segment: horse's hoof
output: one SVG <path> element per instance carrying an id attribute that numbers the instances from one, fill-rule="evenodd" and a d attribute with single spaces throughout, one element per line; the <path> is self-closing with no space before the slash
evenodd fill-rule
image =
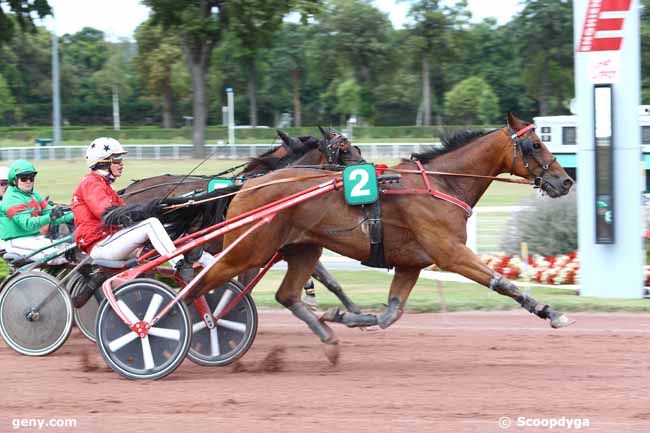
<path id="1" fill-rule="evenodd" d="M 333 342 L 328 342 L 323 344 L 323 348 L 325 355 L 332 366 L 337 365 L 339 360 L 340 354 L 340 348 L 337 340 L 335 338 Z"/>
<path id="2" fill-rule="evenodd" d="M 552 320 L 551 321 L 551 327 L 555 329 L 562 328 L 566 327 L 576 322 L 572 320 L 570 320 L 563 314 L 561 314 L 561 315 Z"/>
<path id="3" fill-rule="evenodd" d="M 338 307 L 332 307 L 326 311 L 320 316 L 319 321 L 324 322 L 341 322 L 342 313 L 340 311 Z"/>

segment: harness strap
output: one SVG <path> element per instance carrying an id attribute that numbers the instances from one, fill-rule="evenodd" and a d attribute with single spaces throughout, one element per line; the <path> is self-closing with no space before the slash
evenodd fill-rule
<path id="1" fill-rule="evenodd" d="M 234 196 L 242 192 L 254 190 L 277 184 L 313 179 L 328 177 L 333 178 L 338 174 L 336 173 L 325 173 L 323 174 L 298 176 L 271 181 L 251 187 L 243 188 L 237 191 L 208 198 L 199 200 L 190 200 L 182 204 L 170 205 L 164 205 L 163 211 L 167 212 L 175 210 L 174 209 L 186 207 L 200 204 L 215 200 L 217 200 L 227 197 Z"/>
<path id="2" fill-rule="evenodd" d="M 382 190 L 382 194 L 391 195 L 422 194 L 429 195 L 453 204 L 463 209 L 466 213 L 468 217 L 472 215 L 472 208 L 467 204 L 465 202 L 450 195 L 433 189 L 427 176 L 428 172 L 424 168 L 420 161 L 415 161 L 418 168 L 419 173 L 421 173 L 424 182 L 427 189 L 412 189 L 390 190 Z"/>

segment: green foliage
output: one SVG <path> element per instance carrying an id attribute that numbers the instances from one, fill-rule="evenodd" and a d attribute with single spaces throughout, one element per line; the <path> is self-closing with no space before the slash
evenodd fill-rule
<path id="1" fill-rule="evenodd" d="M 529 208 L 516 213 L 508 222 L 506 232 L 501 242 L 502 249 L 508 253 L 513 254 L 519 253 L 521 242 L 526 242 L 530 252 L 550 256 L 572 252 L 577 250 L 577 214 L 576 195 L 572 193 L 564 197 L 552 199 L 548 198 L 529 200 L 524 202 Z"/>
<path id="2" fill-rule="evenodd" d="M 250 124 L 249 84 L 254 76 L 258 124 L 273 126 L 284 111 L 301 118 L 303 125 L 339 124 L 344 116 L 337 94 L 349 78 L 359 86 L 357 113 L 362 125 L 411 125 L 423 117 L 425 102 L 430 101 L 433 124 L 447 120 L 477 123 L 500 121 L 506 111 L 512 111 L 528 121 L 538 114 L 566 114 L 573 89 L 572 2 L 561 0 L 523 0 L 523 10 L 504 26 L 491 19 L 471 23 L 465 1 L 410 0 L 410 20 L 404 29 L 394 29 L 387 17 L 368 0 L 204 0 L 198 1 L 146 0 L 152 11 L 153 29 L 138 31 L 136 44 L 109 42 L 101 31 L 89 28 L 58 38 L 61 55 L 61 87 L 64 124 L 81 125 L 110 125 L 112 121 L 111 97 L 113 86 L 119 86 L 121 124 L 161 124 L 164 117 L 170 126 L 182 126 L 182 117 L 194 112 L 192 80 L 204 75 L 208 125 L 220 124 L 225 86 L 235 89 L 237 124 Z M 9 28 L 0 24 L 0 69 L 13 99 L 5 98 L 2 105 L 15 105 L 1 116 L 3 124 L 45 125 L 51 123 L 51 34 L 38 25 L 30 32 L 17 32 L 22 18 L 27 31 L 32 25 L 25 13 L 16 14 L 15 4 L 43 6 L 47 1 L 1 0 L 3 17 L 10 21 L 12 37 L 2 40 Z M 493 88 L 498 104 L 495 118 L 490 100 L 483 116 L 467 120 L 445 111 L 445 95 L 458 84 L 471 77 L 481 78 Z M 650 0 L 641 0 L 641 34 L 642 102 L 650 105 Z M 288 11 L 300 13 L 302 19 L 296 24 L 283 19 Z M 188 67 L 188 58 L 196 67 L 193 75 Z M 430 98 L 425 98 L 426 82 L 430 88 Z"/>
<path id="3" fill-rule="evenodd" d="M 34 32 L 36 29 L 34 25 L 33 20 L 36 15 L 41 18 L 51 14 L 52 12 L 47 0 L 0 0 L 0 46 L 14 37 L 15 33 L 15 25 L 17 23 L 21 31 Z"/>
<path id="4" fill-rule="evenodd" d="M 15 100 L 7 83 L 4 77 L 0 73 L 0 124 L 6 123 L 6 119 L 13 117 L 17 117 L 18 113 L 17 112 L 18 108 L 15 103 Z"/>
<path id="5" fill-rule="evenodd" d="M 573 74 L 573 35 L 572 3 L 562 0 L 527 0 L 521 15 L 511 22 L 509 26 L 518 43 L 519 56 L 521 60 L 520 68 L 522 72 L 522 79 L 526 86 L 528 95 L 539 101 L 539 115 L 565 114 L 568 110 L 568 104 L 574 93 Z"/>
<path id="6" fill-rule="evenodd" d="M 361 100 L 361 87 L 356 83 L 354 79 L 349 79 L 342 82 L 337 86 L 336 91 L 337 103 L 336 107 L 338 112 L 346 117 L 357 112 L 360 106 Z"/>
<path id="7" fill-rule="evenodd" d="M 496 120 L 500 114 L 498 111 L 498 100 L 491 86 L 485 82 L 482 78 L 476 77 L 470 77 L 459 83 L 446 94 L 444 106 L 447 119 L 457 122 L 462 122 L 466 124 L 490 123 Z"/>

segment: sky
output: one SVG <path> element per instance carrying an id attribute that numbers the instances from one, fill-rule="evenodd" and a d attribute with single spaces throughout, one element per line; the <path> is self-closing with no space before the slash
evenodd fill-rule
<path id="1" fill-rule="evenodd" d="M 125 38 L 132 40 L 134 31 L 139 24 L 148 18 L 149 9 L 138 0 L 49 0 L 55 15 L 56 34 L 61 35 L 68 33 L 76 33 L 84 27 L 92 27 L 103 31 L 110 40 L 115 41 Z M 495 17 L 500 25 L 507 22 L 514 13 L 520 10 L 519 0 L 468 0 L 469 8 L 472 13 L 474 22 L 478 22 L 487 17 Z M 392 0 L 374 0 L 374 4 L 381 10 L 389 15 L 395 27 L 401 28 L 407 20 L 407 15 L 409 6 L 408 1 Z M 45 23 L 47 28 L 52 29 L 52 18 L 47 18 Z"/>

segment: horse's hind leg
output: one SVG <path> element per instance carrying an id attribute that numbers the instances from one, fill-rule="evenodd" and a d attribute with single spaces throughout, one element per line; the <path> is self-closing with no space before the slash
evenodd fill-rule
<path id="1" fill-rule="evenodd" d="M 347 310 L 354 313 L 361 313 L 360 308 L 350 299 L 336 280 L 323 265 L 319 260 L 312 274 L 314 278 L 320 282 L 341 301 Z"/>
<path id="2" fill-rule="evenodd" d="M 384 329 L 391 325 L 400 318 L 409 295 L 419 276 L 420 269 L 406 268 L 397 268 L 391 284 L 388 300 L 387 308 L 379 315 L 347 312 L 341 312 L 337 309 L 328 310 L 321 318 L 322 320 L 342 323 L 350 327 L 360 327 L 377 325 Z"/>
<path id="3" fill-rule="evenodd" d="M 463 245 L 456 249 L 457 253 L 454 258 L 454 262 L 449 264 L 443 264 L 439 263 L 442 269 L 460 274 L 490 288 L 500 294 L 510 297 L 520 304 L 522 308 L 534 314 L 543 319 L 549 319 L 553 328 L 560 328 L 568 326 L 572 323 L 565 315 L 554 310 L 548 305 L 539 302 L 530 296 L 521 292 L 517 286 L 513 283 L 488 267 L 468 248 Z"/>
<path id="4" fill-rule="evenodd" d="M 325 352 L 332 365 L 338 361 L 338 353 L 337 340 L 332 330 L 325 324 L 319 321 L 318 317 L 301 301 L 301 294 L 304 284 L 311 274 L 322 252 L 322 248 L 318 246 L 301 244 L 287 246 L 282 249 L 283 259 L 287 262 L 288 268 L 284 278 L 276 294 L 276 300 L 292 312 L 296 317 L 305 322 L 312 331 L 326 344 Z"/>

